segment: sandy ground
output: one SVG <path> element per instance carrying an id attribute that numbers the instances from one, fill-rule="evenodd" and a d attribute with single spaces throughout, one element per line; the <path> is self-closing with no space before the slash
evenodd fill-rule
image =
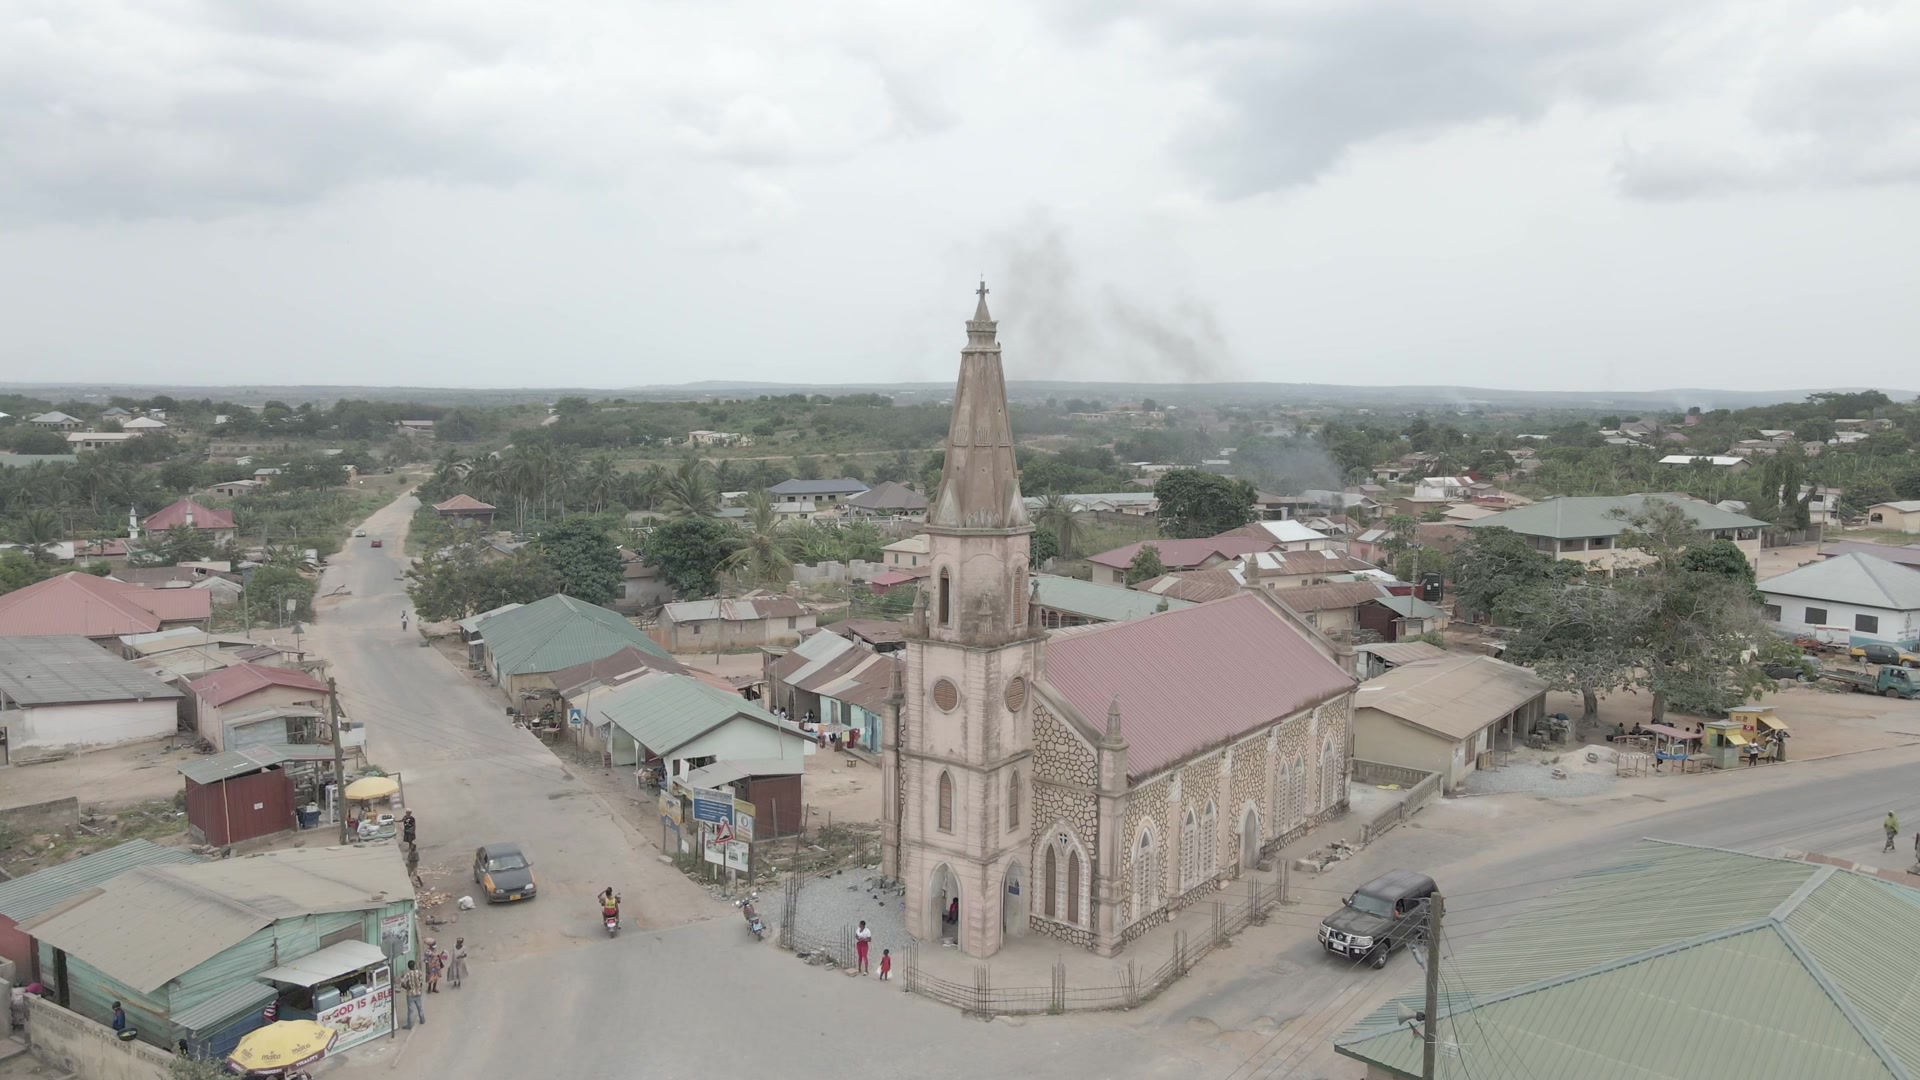
<path id="1" fill-rule="evenodd" d="M 1788 750 L 1789 757 L 1796 760 L 1885 748 L 1920 740 L 1920 701 L 1904 701 L 1861 694 L 1847 694 L 1806 687 L 1797 687 L 1764 697 L 1761 703 L 1773 705 L 1792 733 Z M 1617 723 L 1628 727 L 1649 720 L 1649 699 L 1643 695 L 1617 694 L 1600 700 L 1600 728 L 1585 731 L 1586 741 L 1599 741 Z M 1581 703 L 1575 694 L 1548 694 L 1547 712 L 1562 712 L 1578 719 Z M 1669 714 L 1670 722 L 1692 724 L 1702 718 Z"/>
<path id="2" fill-rule="evenodd" d="M 190 748 L 167 750 L 173 738 L 162 738 L 98 750 L 51 762 L 8 768 L 0 774 L 0 805 L 11 807 L 79 795 L 84 806 L 114 809 L 176 796 L 184 785 L 176 766 L 202 756 Z"/>

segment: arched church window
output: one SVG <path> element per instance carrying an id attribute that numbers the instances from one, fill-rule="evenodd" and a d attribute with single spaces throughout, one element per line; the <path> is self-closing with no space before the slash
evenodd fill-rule
<path id="1" fill-rule="evenodd" d="M 1198 826 L 1193 810 L 1189 809 L 1185 813 L 1181 829 L 1180 876 L 1180 891 L 1184 892 L 1195 884 L 1198 874 Z"/>
<path id="2" fill-rule="evenodd" d="M 1081 864 L 1077 851 L 1069 851 L 1066 878 L 1066 921 L 1077 926 L 1080 922 L 1080 888 Z"/>
<path id="3" fill-rule="evenodd" d="M 1134 877 L 1135 919 L 1140 918 L 1159 906 L 1159 887 L 1160 877 L 1152 831 L 1150 827 L 1141 832 L 1136 848 L 1133 867 Z"/>
<path id="4" fill-rule="evenodd" d="M 940 625 L 948 627 L 952 626 L 951 597 L 951 577 L 947 569 L 942 568 L 939 575 L 937 599 L 937 620 Z"/>
<path id="5" fill-rule="evenodd" d="M 1020 823 L 1021 781 L 1017 769 L 1011 771 L 1008 786 L 1008 806 L 1007 815 L 1009 828 L 1017 827 Z"/>
<path id="6" fill-rule="evenodd" d="M 940 830 L 946 832 L 953 832 L 954 798 L 953 781 L 950 773 L 943 770 L 938 781 L 938 794 L 937 823 Z"/>
<path id="7" fill-rule="evenodd" d="M 1204 879 L 1213 877 L 1217 871 L 1218 817 L 1215 804 L 1210 801 L 1207 805 L 1201 820 L 1201 830 L 1199 850 L 1200 877 Z"/>
<path id="8" fill-rule="evenodd" d="M 1043 863 L 1043 885 L 1042 910 L 1044 915 L 1051 918 L 1056 916 L 1056 865 L 1057 861 L 1055 845 L 1049 843 L 1046 848 Z"/>

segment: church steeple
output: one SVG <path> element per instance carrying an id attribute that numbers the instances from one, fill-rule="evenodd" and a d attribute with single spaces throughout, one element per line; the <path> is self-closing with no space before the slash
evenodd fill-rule
<path id="1" fill-rule="evenodd" d="M 927 519 L 928 531 L 1031 531 L 1020 490 L 1007 409 L 1004 379 L 995 323 L 986 305 L 987 287 L 981 282 L 974 317 L 966 322 L 968 341 L 962 352 L 961 369 L 956 387 L 942 483 L 930 507 Z"/>

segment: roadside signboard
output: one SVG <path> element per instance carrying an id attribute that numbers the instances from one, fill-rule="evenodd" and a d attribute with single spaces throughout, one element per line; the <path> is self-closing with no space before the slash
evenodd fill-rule
<path id="1" fill-rule="evenodd" d="M 706 862 L 719 866 L 724 866 L 726 861 L 725 856 L 727 845 L 719 842 L 715 836 L 716 824 L 710 823 L 703 826 L 703 857 Z"/>
<path id="2" fill-rule="evenodd" d="M 695 820 L 706 822 L 726 821 L 731 825 L 733 814 L 733 792 L 729 789 L 712 789 L 692 788 L 693 815 Z"/>
<path id="3" fill-rule="evenodd" d="M 736 799 L 734 803 L 733 826 L 734 838 L 740 842 L 751 843 L 754 837 L 756 808 L 754 804 Z"/>
<path id="4" fill-rule="evenodd" d="M 713 824 L 712 829 L 714 842 L 718 844 L 728 844 L 734 841 L 733 831 L 728 821 L 718 821 Z"/>
<path id="5" fill-rule="evenodd" d="M 659 796 L 659 807 L 663 820 L 677 828 L 682 823 L 682 804 L 680 798 L 670 789 L 662 789 Z"/>
<path id="6" fill-rule="evenodd" d="M 744 873 L 749 870 L 749 845 L 745 843 L 736 841 L 725 845 L 725 865 L 728 869 Z"/>
<path id="7" fill-rule="evenodd" d="M 583 709 L 577 708 L 570 708 L 567 715 L 569 727 L 578 728 L 584 726 L 584 713 Z"/>

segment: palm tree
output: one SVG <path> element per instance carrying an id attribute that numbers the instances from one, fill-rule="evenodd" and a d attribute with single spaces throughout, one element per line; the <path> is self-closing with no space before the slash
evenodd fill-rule
<path id="1" fill-rule="evenodd" d="M 749 499 L 749 511 L 738 546 L 723 562 L 723 567 L 744 582 L 754 585 L 776 585 L 784 583 L 790 575 L 792 566 L 791 539 L 774 511 L 771 499 L 766 491 L 757 491 Z"/>
<path id="2" fill-rule="evenodd" d="M 720 507 L 719 490 L 714 481 L 711 468 L 700 458 L 689 456 L 665 479 L 662 492 L 662 503 L 669 516 L 683 518 L 713 515 Z"/>
<path id="3" fill-rule="evenodd" d="M 12 531 L 12 538 L 22 546 L 28 556 L 37 561 L 46 561 L 48 557 L 47 548 L 60 539 L 61 530 L 59 517 L 52 509 L 34 508 L 19 516 Z"/>
<path id="4" fill-rule="evenodd" d="M 1075 559 L 1081 538 L 1081 523 L 1071 502 L 1063 495 L 1049 492 L 1035 515 L 1035 523 L 1053 532 L 1057 542 L 1058 556 L 1063 559 Z"/>
<path id="5" fill-rule="evenodd" d="M 589 512 L 597 513 L 618 499 L 621 478 L 614 460 L 608 455 L 599 455 L 594 458 L 581 473 L 581 491 L 586 500 Z"/>

